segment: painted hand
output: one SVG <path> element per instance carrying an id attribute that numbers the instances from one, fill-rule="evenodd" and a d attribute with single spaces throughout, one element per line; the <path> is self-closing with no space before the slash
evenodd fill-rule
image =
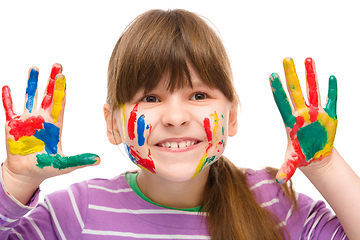
<path id="1" fill-rule="evenodd" d="M 326 161 L 325 158 L 331 154 L 337 126 L 336 104 L 337 100 L 337 81 L 334 76 L 330 76 L 329 81 L 328 98 L 326 107 L 322 109 L 320 98 L 314 61 L 310 58 L 306 58 L 305 62 L 307 85 L 307 92 L 309 103 L 305 102 L 303 95 L 295 69 L 294 63 L 291 58 L 285 58 L 283 63 L 288 89 L 294 108 L 291 107 L 278 75 L 275 73 L 271 74 L 270 81 L 274 98 L 283 119 L 288 137 L 288 147 L 285 156 L 285 162 L 277 173 L 276 180 L 281 184 L 287 182 L 292 176 L 297 168 L 306 166 L 313 162 L 321 160 Z"/>
<path id="2" fill-rule="evenodd" d="M 42 103 L 40 109 L 36 110 L 38 92 L 37 87 L 39 71 L 35 67 L 30 69 L 26 92 L 24 112 L 20 115 L 16 114 L 14 108 L 9 87 L 5 85 L 2 89 L 2 98 L 6 116 L 7 159 L 4 164 L 7 169 L 16 176 L 24 176 L 33 177 L 42 180 L 57 175 L 69 172 L 80 166 L 91 165 L 99 163 L 99 156 L 92 154 L 82 154 L 69 157 L 65 157 L 62 152 L 61 145 L 61 135 L 65 103 L 66 83 L 66 79 L 62 73 L 62 66 L 54 63 L 49 79 Z"/>

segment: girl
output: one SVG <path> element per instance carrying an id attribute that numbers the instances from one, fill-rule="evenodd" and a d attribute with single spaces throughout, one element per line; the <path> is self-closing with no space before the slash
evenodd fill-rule
<path id="1" fill-rule="evenodd" d="M 108 74 L 108 95 L 104 110 L 108 139 L 113 144 L 123 144 L 130 159 L 141 169 L 137 172 L 128 172 L 109 180 L 95 179 L 73 185 L 66 190 L 53 193 L 46 197 L 44 203 L 37 204 L 39 183 L 50 177 L 67 173 L 83 166 L 99 164 L 100 158 L 92 153 L 68 157 L 63 156 L 60 140 L 65 100 L 65 77 L 61 74 L 62 66 L 54 64 L 40 109 L 36 111 L 38 68 L 30 69 L 24 113 L 18 117 L 14 111 L 8 86 L 3 87 L 3 101 L 7 119 L 6 130 L 8 156 L 2 167 L 2 190 L 0 194 L 0 239 L 9 239 L 236 239 L 346 239 L 345 230 L 349 239 L 356 239 L 360 234 L 357 227 L 360 220 L 356 213 L 359 209 L 360 194 L 351 190 L 360 188 L 360 179 L 345 162 L 332 145 L 337 124 L 336 111 L 336 79 L 331 76 L 328 103 L 325 110 L 319 105 L 315 66 L 312 59 L 307 59 L 306 64 L 310 104 L 305 105 L 292 60 L 284 59 L 284 67 L 294 109 L 290 106 L 277 74 L 272 74 L 270 80 L 275 100 L 283 117 L 289 140 L 285 163 L 274 178 L 277 170 L 269 168 L 258 171 L 237 168 L 222 155 L 227 144 L 227 137 L 237 133 L 237 111 L 239 100 L 233 86 L 230 64 L 220 39 L 204 20 L 195 14 L 182 10 L 165 11 L 153 10 L 141 15 L 124 31 L 116 45 L 110 60 Z M 297 167 L 303 167 L 302 170 L 324 196 L 338 216 L 332 216 L 323 203 L 314 201 L 303 195 L 295 193 L 290 185 L 284 184 L 291 176 Z M 31 210 L 30 216 L 23 217 Z"/>

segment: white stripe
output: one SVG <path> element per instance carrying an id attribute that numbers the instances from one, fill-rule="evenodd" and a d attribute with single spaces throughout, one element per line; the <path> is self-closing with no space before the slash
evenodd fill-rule
<path id="1" fill-rule="evenodd" d="M 107 191 L 113 193 L 127 192 L 131 192 L 132 190 L 131 188 L 117 189 L 117 190 L 106 188 L 101 186 L 93 185 L 88 185 L 89 188 L 93 188 L 102 190 Z"/>
<path id="2" fill-rule="evenodd" d="M 111 236 L 130 237 L 144 239 L 211 239 L 210 236 L 194 235 L 170 235 L 150 234 L 140 234 L 128 232 L 105 231 L 97 230 L 96 230 L 84 229 L 83 233 L 86 234 L 96 235 Z"/>
<path id="3" fill-rule="evenodd" d="M 311 212 L 317 203 L 317 201 L 314 201 L 310 207 L 307 217 L 307 218 L 303 226 L 303 229 L 307 224 L 317 213 L 317 212 L 312 213 L 310 217 L 310 214 Z M 300 235 L 300 236 L 299 240 L 303 238 L 302 237 L 303 230 Z"/>
<path id="4" fill-rule="evenodd" d="M 12 228 L 4 227 L 0 227 L 0 231 L 7 231 Z"/>
<path id="5" fill-rule="evenodd" d="M 40 239 L 45 240 L 45 239 L 40 230 L 36 224 L 33 219 L 25 217 L 27 219 L 28 219 L 31 224 L 34 228 L 38 234 L 40 238 Z"/>
<path id="6" fill-rule="evenodd" d="M 287 222 L 290 217 L 292 213 L 294 208 L 294 204 L 292 204 L 286 216 L 285 220 L 281 222 L 281 223 L 276 226 L 277 229 L 282 227 L 285 226 L 286 226 Z M 298 200 L 299 193 L 298 195 L 298 193 L 294 193 L 296 194 L 295 197 L 296 195 L 296 200 Z"/>
<path id="7" fill-rule="evenodd" d="M 49 210 L 49 209 L 47 205 L 43 202 L 42 202 L 37 205 L 44 207 L 48 212 Z"/>
<path id="8" fill-rule="evenodd" d="M 267 202 L 261 204 L 260 207 L 262 207 L 262 208 L 270 206 L 274 204 L 275 203 L 279 202 L 279 199 L 275 198 Z"/>
<path id="9" fill-rule="evenodd" d="M 337 216 L 335 215 L 331 215 L 328 220 L 328 222 L 335 218 Z"/>
<path id="10" fill-rule="evenodd" d="M 10 231 L 18 236 L 17 237 L 21 240 L 25 240 L 24 239 L 21 235 L 22 234 L 20 234 L 13 229 Z"/>
<path id="11" fill-rule="evenodd" d="M 309 232 L 308 236 L 308 240 L 310 240 L 311 235 L 313 231 L 321 219 L 326 213 L 330 212 L 331 211 L 326 211 L 320 215 L 315 221 L 312 226 L 310 231 Z"/>
<path id="12" fill-rule="evenodd" d="M 343 233 L 343 237 L 342 240 L 343 240 L 347 237 L 345 233 Z"/>
<path id="13" fill-rule="evenodd" d="M 333 240 L 340 227 L 340 225 L 336 230 L 332 236 L 331 240 Z"/>
<path id="14" fill-rule="evenodd" d="M 266 179 L 268 180 L 264 180 L 257 183 L 249 189 L 252 190 L 258 187 L 259 187 L 264 184 L 269 184 L 277 182 L 273 179 Z"/>
<path id="15" fill-rule="evenodd" d="M 75 198 L 71 189 L 72 188 L 68 188 L 67 191 L 68 191 L 72 206 L 74 210 L 76 216 L 81 227 L 82 230 L 84 227 L 84 223 L 81 217 L 79 210 L 77 206 L 77 204 L 75 200 Z"/>
<path id="16" fill-rule="evenodd" d="M 45 200 L 46 200 L 50 210 L 50 213 L 52 217 L 56 227 L 60 235 L 63 240 L 66 240 L 66 238 L 61 228 L 55 213 L 50 202 L 50 201 L 46 195 Z"/>
<path id="17" fill-rule="evenodd" d="M 10 223 L 17 221 L 17 219 L 12 219 L 8 218 L 5 216 L 0 214 L 0 217 L 2 220 L 7 222 Z"/>
<path id="18" fill-rule="evenodd" d="M 123 213 L 142 214 L 171 214 L 190 215 L 199 215 L 199 213 L 197 212 L 184 211 L 168 209 L 141 209 L 137 210 L 127 209 L 126 208 L 122 209 L 112 208 L 103 206 L 93 205 L 89 204 L 89 209 L 111 212 L 116 213 Z"/>

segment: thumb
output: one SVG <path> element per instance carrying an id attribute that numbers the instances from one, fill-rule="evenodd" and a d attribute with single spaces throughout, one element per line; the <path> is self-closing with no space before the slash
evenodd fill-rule
<path id="1" fill-rule="evenodd" d="M 284 184 L 292 177 L 299 165 L 299 161 L 295 159 L 287 159 L 283 164 L 279 170 L 276 175 L 276 181 L 280 184 Z"/>
<path id="2" fill-rule="evenodd" d="M 48 166 L 52 166 L 52 167 L 60 170 L 68 168 L 81 166 L 92 165 L 98 165 L 100 162 L 100 158 L 98 155 L 89 153 L 83 153 L 85 154 L 81 154 L 73 156 L 62 156 L 58 154 L 55 155 L 41 154 L 36 155 L 37 159 L 37 164 L 35 165 L 42 169 L 43 168 Z"/>

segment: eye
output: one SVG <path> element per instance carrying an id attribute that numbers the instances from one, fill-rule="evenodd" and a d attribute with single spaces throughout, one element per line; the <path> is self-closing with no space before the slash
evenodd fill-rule
<path id="1" fill-rule="evenodd" d="M 149 96 L 145 96 L 141 101 L 152 103 L 159 102 L 161 101 L 155 96 L 153 95 L 147 95 Z"/>
<path id="2" fill-rule="evenodd" d="M 194 93 L 190 99 L 191 100 L 203 100 L 209 97 L 206 93 L 200 92 L 196 92 L 198 93 Z"/>

